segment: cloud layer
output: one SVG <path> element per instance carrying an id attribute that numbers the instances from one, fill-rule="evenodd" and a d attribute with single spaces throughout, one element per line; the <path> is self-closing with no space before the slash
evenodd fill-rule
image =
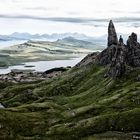
<path id="1" fill-rule="evenodd" d="M 4 0 L 0 0 L 0 25 L 2 34 L 10 33 L 15 31 L 24 32 L 44 33 L 61 32 L 78 32 L 85 33 L 89 35 L 96 35 L 103 34 L 102 32 L 106 31 L 106 28 L 110 19 L 113 19 L 116 24 L 116 28 L 121 32 L 125 31 L 126 32 L 130 32 L 130 28 L 139 32 L 140 32 L 140 13 L 139 9 L 140 1 L 138 0 L 133 1 L 125 0 L 114 0 L 116 1 L 110 0 Z"/>

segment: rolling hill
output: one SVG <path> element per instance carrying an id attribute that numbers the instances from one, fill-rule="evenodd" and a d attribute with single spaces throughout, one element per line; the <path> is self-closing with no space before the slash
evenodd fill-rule
<path id="1" fill-rule="evenodd" d="M 90 43 L 86 41 L 83 41 L 72 38 L 71 37 L 69 41 L 67 37 L 67 39 L 59 40 L 53 42 L 47 41 L 28 41 L 22 44 L 20 44 L 4 48 L 0 50 L 0 59 L 1 57 L 0 64 L 2 66 L 6 66 L 24 63 L 25 62 L 41 61 L 54 60 L 61 60 L 68 59 L 76 57 L 82 57 L 96 50 L 96 48 L 94 48 L 94 44 Z M 82 43 L 84 42 L 85 44 Z"/>

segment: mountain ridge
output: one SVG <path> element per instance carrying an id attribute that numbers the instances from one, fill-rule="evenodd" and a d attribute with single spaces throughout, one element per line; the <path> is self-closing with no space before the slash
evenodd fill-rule
<path id="1" fill-rule="evenodd" d="M 13 40 L 11 39 L 16 40 L 16 39 L 19 40 L 23 40 L 38 39 L 54 39 L 52 40 L 62 39 L 68 37 L 73 37 L 79 39 L 84 39 L 93 38 L 84 34 L 76 33 L 68 33 L 70 32 L 66 33 L 61 33 L 45 34 L 31 34 L 26 32 L 24 33 L 14 32 L 14 33 L 7 35 L 0 35 L 0 38 L 4 40 L 5 38 L 5 42 L 7 40 Z"/>

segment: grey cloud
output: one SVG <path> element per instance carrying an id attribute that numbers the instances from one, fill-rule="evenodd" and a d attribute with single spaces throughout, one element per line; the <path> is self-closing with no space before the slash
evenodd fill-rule
<path id="1" fill-rule="evenodd" d="M 1 13 L 0 18 L 18 19 L 26 19 L 41 20 L 55 21 L 58 22 L 64 22 L 79 23 L 85 23 L 97 21 L 101 21 L 102 22 L 106 20 L 107 19 L 97 19 L 83 18 L 78 18 L 80 17 L 75 18 L 63 17 L 43 17 L 35 16 L 21 15 L 2 15 Z"/>
<path id="2" fill-rule="evenodd" d="M 20 15 L 2 15 L 1 13 L 0 18 L 15 19 L 25 19 L 40 20 L 53 21 L 57 22 L 61 22 L 76 23 L 81 23 L 85 24 L 97 22 L 104 23 L 109 21 L 111 19 L 98 19 L 90 18 L 86 18 L 82 17 L 84 18 L 76 17 L 78 18 L 61 17 L 42 17 L 36 16 Z M 128 23 L 132 22 L 132 23 L 136 22 L 140 22 L 140 18 L 130 17 L 123 17 L 119 18 L 112 18 L 113 21 L 117 23 L 130 22 Z"/>
<path id="3" fill-rule="evenodd" d="M 119 18 L 114 18 L 113 20 L 116 22 L 135 22 L 140 21 L 140 18 L 136 17 L 123 17 Z"/>

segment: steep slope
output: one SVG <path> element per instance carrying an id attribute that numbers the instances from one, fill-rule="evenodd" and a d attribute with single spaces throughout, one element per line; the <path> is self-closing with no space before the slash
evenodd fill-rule
<path id="1" fill-rule="evenodd" d="M 140 96 L 139 92 L 140 86 L 140 82 L 137 81 L 137 75 L 140 74 L 140 69 L 135 70 L 131 71 L 131 76 L 129 71 L 124 77 L 120 79 L 115 81 L 109 78 L 102 78 L 106 71 L 106 69 L 100 66 L 90 66 L 83 67 L 79 69 L 76 68 L 66 73 L 63 76 L 51 81 L 25 84 L 7 84 L 1 83 L 0 102 L 7 108 L 0 110 L 0 125 L 1 123 L 0 134 L 1 138 L 3 137 L 20 138 L 41 139 L 45 138 L 56 139 L 77 139 L 82 137 L 86 137 L 93 134 L 108 131 L 119 131 L 123 132 L 140 131 L 140 123 L 139 119 L 140 115 Z"/>

